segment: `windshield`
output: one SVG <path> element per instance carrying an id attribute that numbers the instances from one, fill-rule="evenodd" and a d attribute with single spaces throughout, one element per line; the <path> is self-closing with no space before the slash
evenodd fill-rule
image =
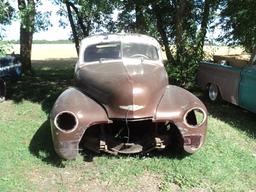
<path id="1" fill-rule="evenodd" d="M 121 51 L 121 42 L 112 42 L 110 43 L 104 43 L 91 45 L 87 47 L 84 53 L 84 61 L 87 62 L 99 61 L 103 60 L 116 59 L 121 59 L 122 55 L 125 58 L 142 58 L 150 60 L 158 60 L 159 58 L 158 54 L 157 49 L 155 46 L 146 44 L 136 43 L 126 43 L 122 44 L 122 54 Z"/>
<path id="2" fill-rule="evenodd" d="M 107 59 L 120 59 L 121 57 L 121 50 L 120 52 L 121 43 L 119 42 L 114 42 L 110 43 L 105 43 L 93 45 L 88 46 L 85 51 L 84 56 L 84 61 L 87 62 L 97 61 Z"/>
<path id="3" fill-rule="evenodd" d="M 136 58 L 141 57 L 145 59 L 153 60 L 157 60 L 159 59 L 157 51 L 157 48 L 155 46 L 146 44 L 136 43 L 126 43 L 124 44 L 123 45 L 123 57 L 128 58 Z"/>

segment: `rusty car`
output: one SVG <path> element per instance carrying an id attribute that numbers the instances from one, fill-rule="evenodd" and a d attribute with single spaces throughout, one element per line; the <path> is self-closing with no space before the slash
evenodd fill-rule
<path id="1" fill-rule="evenodd" d="M 201 89 L 205 91 L 210 100 L 214 102 L 223 100 L 239 106 L 252 112 L 256 113 L 256 100 L 255 102 L 256 94 L 256 55 L 252 54 L 251 56 L 247 54 L 242 54 L 238 55 L 215 55 L 212 61 L 205 61 L 200 63 L 199 68 L 197 82 Z"/>
<path id="2" fill-rule="evenodd" d="M 79 57 L 75 67 L 74 77 L 75 81 L 74 85 L 65 90 L 57 99 L 50 114 L 50 120 L 53 143 L 55 150 L 60 157 L 66 159 L 74 159 L 81 149 L 86 149 L 97 153 L 102 152 L 113 154 L 134 154 L 148 152 L 155 149 L 159 151 L 168 147 L 180 146 L 181 152 L 191 154 L 197 151 L 204 143 L 207 129 L 207 110 L 205 106 L 195 95 L 184 89 L 173 85 L 169 85 L 168 80 L 168 76 L 163 63 L 162 50 L 157 40 L 147 35 L 135 34 L 104 34 L 91 36 L 82 40 L 80 47 Z"/>

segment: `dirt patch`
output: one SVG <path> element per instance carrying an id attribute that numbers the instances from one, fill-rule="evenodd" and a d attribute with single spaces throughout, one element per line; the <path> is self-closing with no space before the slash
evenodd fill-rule
<path id="1" fill-rule="evenodd" d="M 191 192 L 210 192 L 210 190 L 208 189 L 198 188 L 194 188 L 188 191 Z"/>
<path id="2" fill-rule="evenodd" d="M 145 172 L 142 176 L 138 177 L 137 184 L 136 188 L 135 188 L 134 192 L 136 191 L 141 192 L 156 192 L 160 191 L 161 179 L 162 178 L 158 175 L 153 174 L 148 172 Z"/>
<path id="3" fill-rule="evenodd" d="M 49 191 L 49 192 L 53 191 L 66 190 L 71 192 L 75 191 L 92 192 L 114 192 L 118 191 L 127 192 L 159 192 L 161 184 L 161 176 L 147 172 L 143 174 L 136 177 L 135 186 L 122 185 L 109 181 L 102 181 L 98 172 L 93 167 L 92 165 L 86 165 L 81 172 L 81 170 L 67 168 L 59 169 L 56 168 L 55 171 L 49 171 L 40 169 L 42 168 L 37 168 L 31 169 L 26 175 L 29 179 L 29 180 L 38 191 Z"/>

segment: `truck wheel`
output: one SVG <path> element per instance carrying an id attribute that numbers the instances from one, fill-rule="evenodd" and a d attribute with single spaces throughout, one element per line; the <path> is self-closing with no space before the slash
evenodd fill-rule
<path id="1" fill-rule="evenodd" d="M 0 79 L 0 103 L 4 101 L 5 100 L 6 92 L 6 84 L 4 80 L 2 79 Z"/>
<path id="2" fill-rule="evenodd" d="M 208 88 L 208 96 L 210 100 L 214 102 L 219 100 L 220 99 L 220 95 L 219 90 L 217 86 L 218 85 L 212 84 L 210 84 Z"/>

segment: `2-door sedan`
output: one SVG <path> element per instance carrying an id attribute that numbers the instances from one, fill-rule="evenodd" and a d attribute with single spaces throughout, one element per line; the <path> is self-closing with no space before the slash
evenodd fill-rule
<path id="1" fill-rule="evenodd" d="M 75 85 L 64 91 L 58 98 L 54 105 L 50 115 L 51 128 L 54 147 L 59 156 L 65 159 L 74 159 L 79 151 L 81 147 L 97 152 L 102 151 L 113 154 L 131 154 L 150 151 L 156 149 L 162 150 L 168 146 L 172 147 L 180 145 L 181 149 L 189 153 L 194 153 L 203 145 L 205 138 L 207 126 L 207 110 L 203 103 L 195 96 L 189 92 L 179 87 L 168 84 L 168 77 L 165 69 L 163 63 L 161 48 L 158 42 L 153 38 L 145 35 L 135 34 L 112 34 L 108 35 L 97 35 L 86 38 L 81 42 L 79 58 L 75 68 Z"/>

